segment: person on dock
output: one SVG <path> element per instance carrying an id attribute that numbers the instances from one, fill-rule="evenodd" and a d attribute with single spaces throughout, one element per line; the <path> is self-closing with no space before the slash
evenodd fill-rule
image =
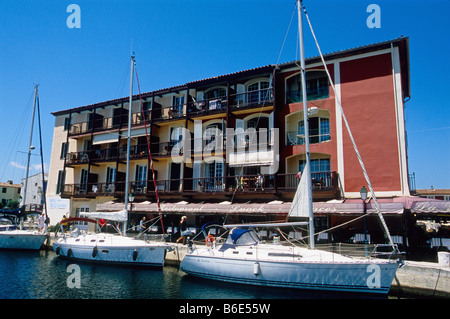
<path id="1" fill-rule="evenodd" d="M 185 216 L 184 215 L 181 219 L 179 227 L 181 236 L 177 241 L 177 243 L 183 242 L 181 243 L 184 245 L 186 241 L 186 237 L 191 235 L 191 233 L 187 228 L 187 223 L 186 221 L 187 217 Z"/>
<path id="2" fill-rule="evenodd" d="M 62 229 L 65 231 L 67 230 L 68 223 L 64 221 L 67 219 L 66 218 L 66 214 L 65 216 L 64 214 L 61 222 Z"/>
<path id="3" fill-rule="evenodd" d="M 144 216 L 141 220 L 139 226 L 139 232 L 143 232 L 148 229 L 147 228 L 145 225 L 146 223 L 146 217 Z"/>
<path id="4" fill-rule="evenodd" d="M 41 233 L 44 229 L 45 225 L 44 221 L 45 223 L 45 217 L 43 213 L 40 215 L 39 216 L 37 220 L 38 226 L 37 225 L 38 229 L 38 232 Z"/>

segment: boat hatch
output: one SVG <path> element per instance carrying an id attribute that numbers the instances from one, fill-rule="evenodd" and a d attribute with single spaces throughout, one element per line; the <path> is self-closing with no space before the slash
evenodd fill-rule
<path id="1" fill-rule="evenodd" d="M 225 251 L 226 249 L 233 248 L 237 246 L 250 246 L 257 245 L 260 240 L 258 236 L 254 230 L 235 228 L 230 231 L 230 233 L 225 242 L 219 250 L 220 251 Z"/>

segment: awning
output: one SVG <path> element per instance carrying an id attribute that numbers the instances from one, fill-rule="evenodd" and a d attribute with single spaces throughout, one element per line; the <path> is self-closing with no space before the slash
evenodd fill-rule
<path id="1" fill-rule="evenodd" d="M 237 167 L 258 166 L 262 166 L 273 165 L 274 161 L 274 152 L 270 150 L 264 151 L 248 151 L 230 152 L 228 155 L 228 162 L 230 167 Z"/>
<path id="2" fill-rule="evenodd" d="M 314 214 L 331 214 L 354 215 L 359 215 L 363 213 L 364 209 L 363 204 L 361 200 L 361 203 L 345 203 L 347 202 L 339 203 L 329 203 L 323 202 L 313 203 L 313 208 Z M 382 214 L 402 214 L 404 210 L 404 206 L 403 203 L 387 203 L 381 202 L 379 204 L 380 210 Z M 367 213 L 376 213 L 376 209 L 374 203 L 367 203 L 366 206 Z"/>
<path id="3" fill-rule="evenodd" d="M 411 208 L 411 212 L 414 213 L 446 213 L 450 214 L 450 201 L 440 200 L 435 200 L 431 201 L 416 201 L 412 203 Z"/>
<path id="4" fill-rule="evenodd" d="M 162 213 L 224 214 L 288 214 L 291 206 L 291 202 L 281 202 L 277 201 L 272 203 L 232 203 L 228 202 L 216 203 L 188 203 L 184 202 L 174 203 L 160 203 Z M 320 215 L 323 214 L 350 214 L 359 215 L 363 213 L 363 207 L 362 203 L 321 203 L 313 203 L 314 214 Z M 133 213 L 158 213 L 158 208 L 157 203 L 144 202 L 142 203 L 133 203 Z M 383 214 L 403 214 L 403 203 L 380 203 L 380 209 Z M 119 206 L 123 207 L 123 203 L 111 203 L 100 204 L 96 206 L 103 211 L 117 210 Z M 370 202 L 367 206 L 367 212 L 372 213 L 376 212 L 374 205 Z"/>
<path id="5" fill-rule="evenodd" d="M 90 218 L 104 219 L 113 221 L 117 221 L 122 222 L 127 220 L 127 211 L 125 210 L 120 210 L 122 211 L 110 212 L 89 212 L 91 213 L 83 212 L 79 215 L 84 216 Z"/>
<path id="6" fill-rule="evenodd" d="M 118 142 L 118 133 L 108 133 L 106 134 L 94 135 L 92 144 L 95 145 L 102 144 L 113 143 Z"/>

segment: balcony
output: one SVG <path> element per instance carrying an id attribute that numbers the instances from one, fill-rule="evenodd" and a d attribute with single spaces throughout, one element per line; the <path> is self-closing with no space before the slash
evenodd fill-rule
<path id="1" fill-rule="evenodd" d="M 188 104 L 181 104 L 177 105 L 170 106 L 164 107 L 159 106 L 161 105 L 155 105 L 152 111 L 152 120 L 155 122 L 159 122 L 167 120 L 179 120 L 184 118 L 186 113 L 187 105 Z"/>
<path id="2" fill-rule="evenodd" d="M 66 165 L 81 165 L 88 164 L 89 162 L 93 163 L 108 162 L 120 160 L 126 161 L 127 146 L 124 145 L 120 147 L 114 147 L 102 149 L 68 153 L 66 157 Z M 148 156 L 148 148 L 147 144 L 141 144 L 137 145 L 131 145 L 130 150 L 130 159 L 140 159 Z"/>
<path id="3" fill-rule="evenodd" d="M 70 126 L 69 132 L 69 136 L 78 135 L 94 132 L 98 132 L 115 129 L 118 129 L 122 126 L 128 127 L 128 113 L 126 109 L 123 110 L 127 113 L 121 116 L 105 117 L 99 114 L 91 115 L 89 120 L 84 122 L 75 123 Z M 132 113 L 132 126 L 143 125 L 145 121 L 148 125 L 150 121 L 149 113 L 148 112 L 145 118 L 142 113 L 143 112 Z"/>
<path id="4" fill-rule="evenodd" d="M 327 141 L 329 141 L 331 138 L 329 131 L 323 131 L 321 135 L 319 129 L 309 129 L 310 133 L 309 140 L 310 144 L 315 144 Z M 286 132 L 287 142 L 286 140 L 288 146 L 297 145 L 304 145 L 305 143 L 305 138 L 304 134 L 300 135 L 297 131 L 289 131 L 291 132 Z"/>
<path id="5" fill-rule="evenodd" d="M 274 99 L 273 92 L 273 88 L 265 88 L 260 90 L 250 91 L 245 92 L 231 95 L 230 97 L 231 101 L 230 108 L 234 110 L 234 109 L 259 107 L 273 103 Z"/>
<path id="6" fill-rule="evenodd" d="M 188 112 L 190 116 L 198 116 L 211 114 L 225 112 L 228 104 L 226 96 L 225 97 L 208 99 L 203 100 L 190 103 L 188 108 Z"/>
<path id="7" fill-rule="evenodd" d="M 219 97 L 192 102 L 188 105 L 188 112 L 190 116 L 201 116 L 225 112 L 227 107 L 228 107 L 232 110 L 257 107 L 267 104 L 268 105 L 272 103 L 274 99 L 273 94 L 273 88 L 266 88 L 266 89 L 251 91 L 229 95 L 230 101 L 227 100 L 227 96 Z"/>
<path id="8" fill-rule="evenodd" d="M 276 194 L 289 193 L 291 198 L 296 191 L 299 181 L 297 174 L 291 173 L 286 174 L 262 175 L 243 175 L 237 176 L 215 177 L 185 178 L 183 183 L 183 179 L 156 180 L 158 194 L 162 196 L 167 195 L 185 195 L 189 196 L 202 195 L 214 195 L 221 194 L 226 195 L 266 193 Z M 92 198 L 98 196 L 106 196 L 123 197 L 125 190 L 125 182 L 107 182 L 101 183 L 68 184 L 64 185 L 61 195 L 63 197 L 83 197 Z M 312 179 L 313 197 L 336 198 L 338 195 L 338 176 L 336 172 L 318 172 L 312 174 Z M 129 185 L 129 191 L 136 196 L 147 197 L 155 196 L 155 189 L 153 180 L 145 180 L 143 181 L 131 181 Z"/>

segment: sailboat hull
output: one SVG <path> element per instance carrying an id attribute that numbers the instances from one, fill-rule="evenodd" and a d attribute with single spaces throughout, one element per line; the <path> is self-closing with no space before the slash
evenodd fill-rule
<path id="1" fill-rule="evenodd" d="M 43 244 L 47 236 L 46 234 L 45 234 L 23 230 L 12 230 L 8 231 L 0 231 L 0 249 L 14 249 L 35 250 L 39 250 Z"/>
<path id="2" fill-rule="evenodd" d="M 169 246 L 163 243 L 153 243 L 120 236 L 110 235 L 84 235 L 73 238 L 62 238 L 53 243 L 53 250 L 60 256 L 72 259 L 93 262 L 113 264 L 134 265 L 158 267 L 164 266 L 166 251 Z"/>
<path id="3" fill-rule="evenodd" d="M 384 260 L 370 260 L 366 261 L 352 260 L 335 261 L 331 260 L 303 261 L 299 258 L 284 256 L 282 252 L 275 258 L 265 258 L 261 256 L 254 258 L 242 257 L 244 258 L 230 257 L 217 251 L 198 249 L 184 257 L 180 269 L 188 274 L 204 278 L 236 283 L 265 286 L 320 290 L 383 294 L 388 293 L 398 267 L 397 263 Z M 233 255 L 249 256 L 250 251 L 241 251 Z M 253 250 L 253 254 L 258 254 Z"/>

